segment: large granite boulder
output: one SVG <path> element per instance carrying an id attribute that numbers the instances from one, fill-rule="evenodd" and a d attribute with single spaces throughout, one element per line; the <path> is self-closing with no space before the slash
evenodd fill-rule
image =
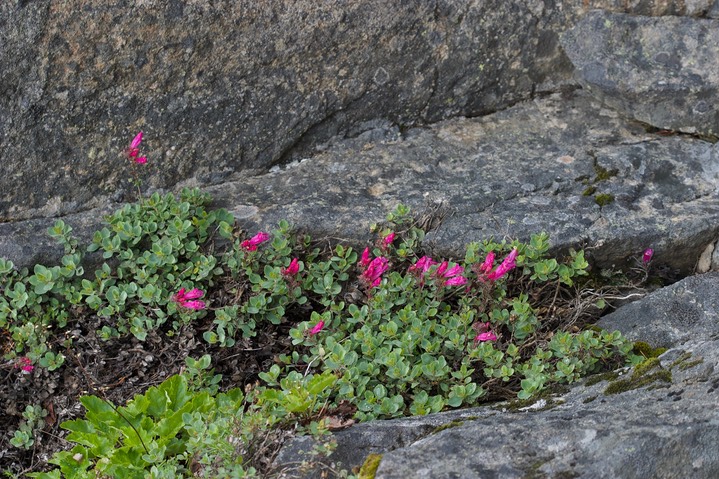
<path id="1" fill-rule="evenodd" d="M 682 329 L 687 335 L 672 338 L 664 344 L 671 348 L 655 361 L 648 361 L 643 366 L 602 378 L 591 377 L 568 392 L 521 408 L 506 403 L 424 417 L 361 424 L 335 434 L 338 447 L 330 458 L 337 466 L 349 468 L 361 466 L 369 454 L 381 455 L 375 479 L 434 478 L 638 478 L 682 478 L 707 479 L 719 477 L 719 457 L 716 446 L 719 441 L 719 410 L 716 406 L 719 385 L 719 273 L 688 278 L 656 292 L 637 302 L 632 310 L 619 310 L 603 324 L 641 338 L 649 330 L 635 331 L 637 323 L 645 323 L 658 334 L 666 327 Z M 311 458 L 302 453 L 310 450 L 311 440 L 301 438 L 289 443 L 279 457 L 277 464 L 290 463 Z M 663 315 L 661 324 L 654 319 L 656 307 L 671 302 L 695 312 L 694 321 L 688 321 L 680 314 Z"/>
<path id="2" fill-rule="evenodd" d="M 580 83 L 608 105 L 630 117 L 657 128 L 701 135 L 715 139 L 719 136 L 719 108 L 715 102 L 719 91 L 719 20 L 702 20 L 678 17 L 653 18 L 596 11 L 588 14 L 562 37 L 562 45 L 575 66 Z"/>
<path id="3" fill-rule="evenodd" d="M 280 0 L 223 2 L 146 1 L 135 4 L 105 0 L 39 1 L 0 2 L 0 149 L 6 174 L 0 178 L 0 221 L 66 214 L 101 204 L 108 198 L 121 199 L 126 186 L 121 154 L 138 129 L 146 131 L 145 147 L 150 159 L 144 184 L 157 188 L 194 184 L 214 184 L 244 177 L 247 169 L 264 169 L 336 134 L 355 135 L 377 124 L 390 123 L 406 127 L 460 115 L 482 115 L 531 97 L 536 90 L 570 77 L 572 68 L 558 45 L 558 34 L 577 13 L 539 0 L 512 2 L 501 0 L 463 3 L 451 2 L 358 0 L 349 2 Z"/>

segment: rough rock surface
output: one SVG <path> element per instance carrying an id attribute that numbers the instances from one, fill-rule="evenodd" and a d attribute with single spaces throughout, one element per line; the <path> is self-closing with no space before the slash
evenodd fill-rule
<path id="1" fill-rule="evenodd" d="M 359 466 L 369 453 L 384 454 L 374 477 L 378 479 L 429 478 L 525 478 L 529 477 L 620 478 L 714 478 L 719 476 L 719 456 L 715 451 L 719 438 L 719 411 L 716 407 L 719 381 L 719 273 L 688 278 L 648 296 L 633 305 L 634 309 L 622 309 L 607 318 L 606 325 L 638 338 L 659 334 L 666 328 L 682 330 L 685 335 L 668 337 L 664 344 L 671 348 L 661 356 L 659 365 L 646 374 L 671 371 L 671 382 L 659 378 L 645 386 L 609 396 L 606 391 L 611 382 L 606 379 L 592 385 L 588 382 L 575 386 L 567 393 L 519 410 L 503 404 L 425 417 L 361 424 L 336 434 L 338 448 L 331 459 L 348 468 Z M 302 459 L 297 450 L 308 449 L 309 441 L 300 439 L 280 455 L 279 463 Z M 673 313 L 661 316 L 662 321 L 654 320 L 656 308 L 671 303 L 677 305 Z M 693 311 L 693 321 L 686 321 L 680 308 Z M 632 371 L 625 371 L 614 382 L 632 378 Z M 637 331 L 635 323 L 645 321 L 649 326 Z"/>
<path id="2" fill-rule="evenodd" d="M 146 183 L 156 187 L 171 187 L 181 183 L 214 184 L 244 175 L 238 171 L 266 167 L 335 134 L 355 135 L 379 123 L 391 123 L 405 127 L 455 116 L 485 114 L 530 97 L 537 88 L 571 77 L 572 68 L 559 47 L 558 35 L 577 13 L 539 0 L 519 1 L 450 2 L 359 0 L 349 2 L 292 0 L 220 2 L 144 1 L 133 6 L 109 0 L 36 1 L 0 2 L 0 149 L 6 174 L 0 180 L 0 221 L 72 213 L 114 196 L 124 175 L 121 152 L 137 130 L 145 130 L 150 162 Z"/>
<path id="3" fill-rule="evenodd" d="M 524 238 L 544 229 L 559 250 L 582 244 L 592 248 L 593 259 L 601 266 L 612 266 L 652 245 L 658 261 L 685 275 L 693 270 L 701 252 L 719 236 L 719 146 L 686 136 L 665 137 L 647 133 L 639 125 L 623 120 L 580 90 L 548 96 L 482 118 L 449 120 L 400 134 L 398 130 L 378 129 L 354 139 L 329 144 L 323 154 L 272 172 L 209 188 L 218 205 L 228 208 L 249 232 L 272 227 L 283 218 L 304 230 L 356 243 L 369 237 L 369 224 L 380 220 L 400 202 L 419 210 L 425 206 L 443 204 L 451 213 L 438 230 L 429 235 L 427 244 L 434 255 L 462 255 L 465 244 L 492 236 Z M 54 220 L 0 224 L 0 254 L 28 266 L 33 260 L 52 257 L 52 252 L 26 240 L 45 230 Z M 94 213 L 66 218 L 66 222 L 89 235 L 100 216 Z"/>
<path id="4" fill-rule="evenodd" d="M 689 341 L 698 336 L 711 337 L 719 328 L 719 278 L 715 274 L 693 276 L 653 294 L 644 300 L 625 305 L 599 321 L 598 326 L 608 330 L 621 330 L 629 339 L 645 341 L 655 347 L 669 347 Z"/>
<path id="5" fill-rule="evenodd" d="M 588 14 L 573 28 L 562 36 L 562 45 L 575 66 L 580 83 L 607 104 L 630 117 L 658 128 L 699 134 L 716 138 L 719 134 L 719 108 L 715 102 L 719 91 L 719 20 L 703 20 L 675 17 L 651 18 L 595 11 Z"/>
<path id="6" fill-rule="evenodd" d="M 615 12 L 646 16 L 665 16 L 669 15 L 676 16 L 708 17 L 713 18 L 719 17 L 719 1 L 715 0 L 583 0 L 583 7 L 591 9 L 600 9 Z"/>

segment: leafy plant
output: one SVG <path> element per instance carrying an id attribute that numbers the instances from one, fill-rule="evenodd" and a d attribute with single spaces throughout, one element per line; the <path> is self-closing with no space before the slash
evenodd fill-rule
<path id="1" fill-rule="evenodd" d="M 27 405 L 22 414 L 24 420 L 20 425 L 19 429 L 15 431 L 13 438 L 9 441 L 12 445 L 19 448 L 28 449 L 32 447 L 35 443 L 35 434 L 44 428 L 45 424 L 44 420 L 48 413 L 45 409 L 38 405 Z"/>
<path id="2" fill-rule="evenodd" d="M 34 473 L 29 476 L 43 479 L 107 477 L 126 478 L 199 476 L 204 477 L 256 477 L 257 469 L 251 464 L 262 460 L 254 456 L 257 446 L 275 440 L 279 445 L 283 427 L 290 427 L 292 423 L 302 417 L 309 418 L 319 410 L 318 400 L 336 378 L 324 375 L 306 378 L 284 378 L 282 389 L 263 389 L 247 398 L 236 388 L 223 393 L 209 393 L 216 388 L 214 377 L 209 383 L 192 385 L 194 380 L 210 366 L 205 358 L 188 361 L 188 368 L 195 372 L 172 376 L 158 386 L 150 388 L 145 394 L 136 396 L 124 406 L 118 407 L 96 396 L 85 396 L 80 399 L 86 411 L 85 418 L 63 422 L 61 427 L 71 432 L 66 439 L 77 445 L 70 450 L 56 453 L 49 462 L 59 467 L 50 472 Z M 321 436 L 327 429 L 319 422 L 313 421 L 306 430 Z"/>
<path id="3" fill-rule="evenodd" d="M 31 373 L 35 364 L 51 372 L 65 368 L 63 351 L 73 345 L 67 327 L 91 317 L 97 323 L 97 335 L 104 340 L 132 336 L 139 341 L 177 334 L 184 326 L 198 327 L 209 347 L 219 348 L 252 343 L 260 330 L 269 330 L 289 347 L 268 370 L 256 374 L 262 384 L 221 392 L 222 379 L 211 367 L 211 357 L 187 358 L 185 370 L 119 407 L 92 395 L 81 398 L 87 416 L 61 424 L 76 447 L 51 459 L 60 468 L 34 477 L 179 477 L 197 473 L 209 477 L 250 477 L 260 470 L 257 445 L 280 441 L 283 430 L 295 429 L 321 435 L 328 430 L 324 417 L 341 404 L 351 408 L 358 420 L 425 414 L 512 397 L 527 399 L 556 383 L 569 384 L 585 375 L 636 360 L 630 343 L 619 334 L 585 328 L 604 306 L 581 250 L 560 258 L 548 257 L 550 245 L 547 234 L 535 234 L 528 242 L 487 240 L 468 244 L 463 259 L 432 259 L 422 250 L 425 232 L 407 207 L 401 205 L 373 229 L 378 239 L 361 253 L 348 246 L 319 247 L 310 237 L 297 235 L 285 220 L 271 233 L 259 232 L 248 238 L 225 209 L 208 211 L 209 196 L 187 188 L 178 196 L 153 194 L 112 214 L 84 250 L 72 235 L 72 228 L 58 220 L 48 233 L 65 248 L 59 266 L 38 265 L 18 271 L 9 260 L 0 259 L 0 327 L 11 340 L 6 359 L 21 359 L 24 373 Z M 32 447 L 33 432 L 43 427 L 34 405 L 11 442 L 17 447 Z M 84 272 L 90 256 L 102 264 L 93 273 Z M 646 280 L 651 255 L 640 264 Z"/>

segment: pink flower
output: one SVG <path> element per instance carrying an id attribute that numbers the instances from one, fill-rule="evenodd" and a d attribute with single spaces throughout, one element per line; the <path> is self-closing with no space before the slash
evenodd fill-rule
<path id="1" fill-rule="evenodd" d="M 652 259 L 654 252 L 653 248 L 649 248 L 645 250 L 643 254 L 642 261 L 644 265 L 648 264 Z"/>
<path id="2" fill-rule="evenodd" d="M 455 266 L 446 271 L 443 276 L 449 278 L 454 277 L 458 275 L 460 275 L 464 272 L 464 268 L 463 267 L 459 265 L 455 265 Z"/>
<path id="3" fill-rule="evenodd" d="M 182 307 L 195 310 L 200 310 L 205 308 L 205 302 L 197 300 L 199 298 L 203 296 L 204 292 L 196 288 L 186 292 L 185 288 L 181 288 L 172 299 Z"/>
<path id="4" fill-rule="evenodd" d="M 299 271 L 299 263 L 297 258 L 294 258 L 288 267 L 281 270 L 281 273 L 285 276 L 295 276 Z"/>
<path id="5" fill-rule="evenodd" d="M 265 242 L 270 239 L 270 234 L 263 232 L 258 232 L 257 234 L 248 240 L 246 240 L 241 243 L 241 247 L 248 251 L 255 251 L 259 245 Z"/>
<path id="6" fill-rule="evenodd" d="M 475 342 L 496 341 L 497 337 L 492 331 L 488 331 L 483 333 L 478 334 L 475 338 Z"/>
<path id="7" fill-rule="evenodd" d="M 16 368 L 21 368 L 21 370 L 25 373 L 29 373 L 33 371 L 34 367 L 31 360 L 27 357 L 20 357 L 18 363 L 14 364 Z"/>
<path id="8" fill-rule="evenodd" d="M 433 261 L 431 257 L 425 256 L 416 261 L 414 265 L 410 266 L 407 272 L 417 272 L 426 273 L 431 267 L 433 265 L 437 264 L 437 262 Z"/>
<path id="9" fill-rule="evenodd" d="M 479 271 L 487 274 L 491 272 L 491 271 L 494 266 L 495 254 L 492 250 L 487 255 L 484 262 L 479 266 Z"/>
<path id="10" fill-rule="evenodd" d="M 448 269 L 448 261 L 443 261 L 434 273 L 437 278 L 443 280 L 443 286 L 459 286 L 467 283 L 467 279 L 461 275 L 464 273 L 464 268 L 457 264 L 451 268 Z"/>
<path id="11" fill-rule="evenodd" d="M 515 261 L 518 254 L 518 251 L 515 247 L 510 253 L 504 260 L 497 268 L 496 270 L 487 274 L 487 279 L 494 281 L 500 278 L 517 266 Z"/>
<path id="12" fill-rule="evenodd" d="M 460 286 L 466 284 L 468 280 L 464 277 L 462 276 L 457 276 L 447 280 L 445 283 L 445 286 Z"/>
<path id="13" fill-rule="evenodd" d="M 319 333 L 324 328 L 324 324 L 325 324 L 323 320 L 320 320 L 309 332 L 310 335 L 315 335 Z"/>
<path id="14" fill-rule="evenodd" d="M 368 246 L 363 252 L 361 256 L 361 258 L 358 264 L 363 267 L 367 267 L 370 263 L 371 262 L 370 257 L 370 250 Z"/>
<path id="15" fill-rule="evenodd" d="M 143 137 L 143 133 L 141 130 L 135 137 L 132 141 L 130 146 L 131 156 L 136 156 L 137 156 L 136 150 L 138 149 Z M 132 152 L 136 153 L 133 155 Z"/>
<path id="16" fill-rule="evenodd" d="M 391 231 L 383 240 L 383 248 L 388 248 L 393 242 L 395 238 L 395 233 Z"/>
<path id="17" fill-rule="evenodd" d="M 205 302 L 197 300 L 192 300 L 194 301 L 186 301 L 180 305 L 188 309 L 197 310 L 201 310 L 205 308 Z"/>
<path id="18" fill-rule="evenodd" d="M 366 270 L 362 274 L 361 276 L 364 281 L 374 287 L 378 286 L 381 282 L 381 276 L 389 267 L 389 259 L 382 257 L 377 257 L 369 263 Z"/>
<path id="19" fill-rule="evenodd" d="M 436 271 L 435 272 L 436 277 L 440 277 L 444 276 L 444 273 L 448 267 L 448 263 L 447 261 L 443 261 L 438 267 Z"/>
<path id="20" fill-rule="evenodd" d="M 139 146 L 142 140 L 143 136 L 143 132 L 141 130 L 135 137 L 132 141 L 128 150 L 127 151 L 128 157 L 133 160 L 137 164 L 144 164 L 148 161 L 146 157 L 139 157 Z"/>

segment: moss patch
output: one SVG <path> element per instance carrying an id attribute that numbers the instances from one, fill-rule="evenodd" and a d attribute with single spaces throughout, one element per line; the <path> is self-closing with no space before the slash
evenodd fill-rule
<path id="1" fill-rule="evenodd" d="M 619 373 L 616 371 L 609 371 L 611 372 L 602 373 L 593 375 L 587 378 L 585 382 L 585 386 L 589 387 L 599 383 L 603 381 L 613 381 L 619 377 Z"/>
<path id="2" fill-rule="evenodd" d="M 461 420 L 455 420 L 457 421 L 452 421 L 448 423 L 438 426 L 429 433 L 431 434 L 429 435 L 438 433 L 444 430 L 449 429 L 463 425 L 465 421 Z"/>
<path id="3" fill-rule="evenodd" d="M 671 369 L 677 367 L 681 370 L 685 370 L 695 366 L 704 362 L 702 357 L 690 361 L 693 355 L 689 352 L 685 352 L 677 358 L 669 367 Z"/>
<path id="4" fill-rule="evenodd" d="M 595 159 L 594 163 L 595 177 L 594 182 L 606 181 L 607 180 L 618 175 L 618 169 L 614 168 L 610 170 L 607 169 L 598 164 L 597 160 Z"/>
<path id="5" fill-rule="evenodd" d="M 594 186 L 588 186 L 582 193 L 583 196 L 590 196 L 596 192 L 597 188 Z"/>
<path id="6" fill-rule="evenodd" d="M 600 193 L 595 196 L 595 203 L 601 207 L 605 206 L 614 202 L 615 198 L 613 195 L 605 193 Z"/>
<path id="7" fill-rule="evenodd" d="M 604 391 L 604 395 L 610 395 L 617 394 L 649 385 L 658 381 L 672 383 L 672 375 L 670 370 L 661 368 L 659 359 L 655 358 L 649 358 L 635 366 L 630 378 L 616 380 L 610 383 Z"/>
<path id="8" fill-rule="evenodd" d="M 374 479 L 379 465 L 383 456 L 380 454 L 369 454 L 362 465 L 358 474 L 358 479 Z"/>
<path id="9" fill-rule="evenodd" d="M 660 347 L 656 348 L 652 348 L 647 342 L 638 341 L 634 343 L 633 353 L 647 358 L 655 358 L 667 351 L 667 348 Z"/>

